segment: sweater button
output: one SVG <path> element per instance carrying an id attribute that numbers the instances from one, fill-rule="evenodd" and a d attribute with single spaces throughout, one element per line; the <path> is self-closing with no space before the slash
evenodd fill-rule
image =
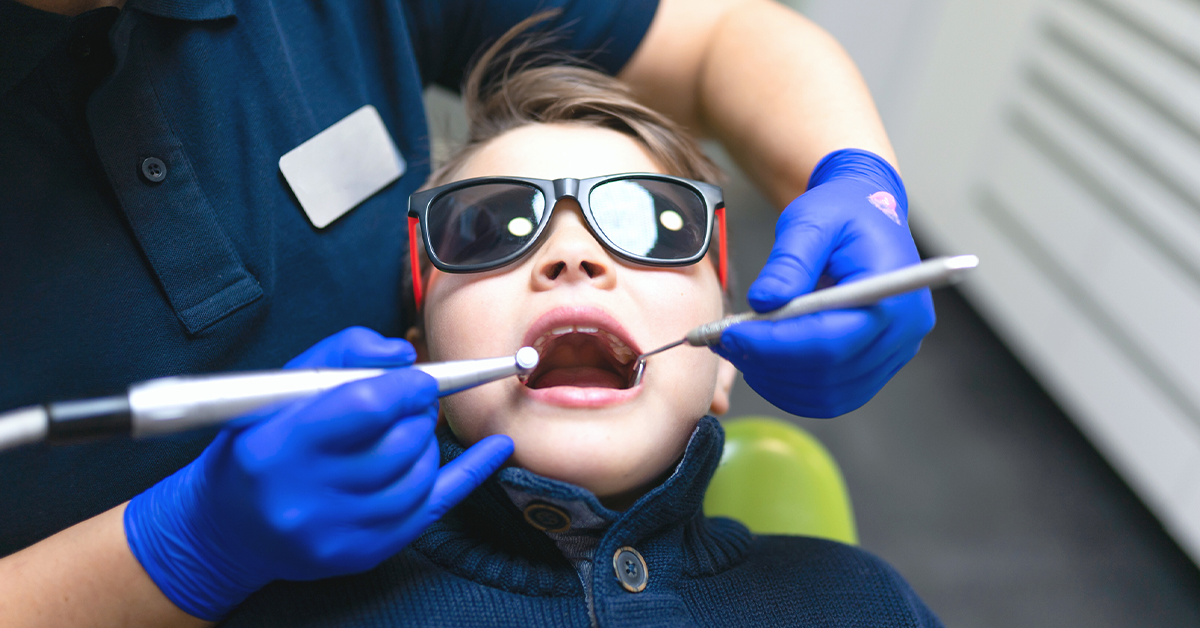
<path id="1" fill-rule="evenodd" d="M 618 580 L 624 589 L 632 593 L 637 593 L 644 590 L 648 582 L 648 572 L 645 560 L 639 552 L 632 547 L 626 546 L 617 550 L 613 559 L 614 569 Z"/>
<path id="2" fill-rule="evenodd" d="M 564 510 L 553 505 L 543 502 L 532 502 L 524 509 L 524 517 L 529 524 L 541 531 L 559 533 L 569 531 L 571 524 L 571 518 Z"/>

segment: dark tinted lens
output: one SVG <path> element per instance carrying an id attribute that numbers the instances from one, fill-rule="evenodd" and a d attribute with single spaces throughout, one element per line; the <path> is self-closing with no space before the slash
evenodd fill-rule
<path id="1" fill-rule="evenodd" d="M 607 182 L 592 189 L 588 200 L 597 226 L 616 246 L 633 255 L 668 261 L 686 259 L 694 256 L 702 250 L 708 230 L 706 206 L 701 196 L 690 188 L 674 182 L 652 179 L 631 178 Z"/>
<path id="2" fill-rule="evenodd" d="M 545 209 L 545 200 L 541 191 L 533 187 L 517 183 L 488 183 L 458 189 L 438 197 L 431 205 L 428 214 L 428 229 L 434 253 L 438 259 L 449 265 L 464 266 L 494 262 L 516 252 L 532 238 Z"/>

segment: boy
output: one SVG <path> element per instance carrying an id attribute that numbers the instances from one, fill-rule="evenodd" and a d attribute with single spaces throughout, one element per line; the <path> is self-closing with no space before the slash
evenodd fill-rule
<path id="1" fill-rule="evenodd" d="M 424 360 L 449 360 L 506 355 L 527 344 L 539 349 L 541 364 L 525 381 L 504 380 L 443 399 L 439 434 L 443 462 L 491 434 L 511 435 L 516 447 L 511 462 L 406 549 L 370 573 L 314 583 L 275 583 L 251 598 L 228 619 L 228 625 L 617 626 L 744 626 L 799 625 L 941 626 L 894 570 L 862 551 L 832 542 L 796 537 L 755 537 L 735 521 L 704 518 L 699 507 L 721 454 L 723 434 L 713 415 L 727 411 L 734 369 L 709 351 L 682 348 L 653 357 L 639 386 L 629 387 L 634 356 L 682 336 L 688 329 L 725 313 L 719 191 L 710 185 L 718 172 L 680 128 L 634 101 L 619 83 L 596 72 L 557 65 L 516 71 L 489 88 L 481 83 L 504 39 L 485 54 L 468 81 L 465 96 L 472 121 L 471 143 L 432 176 L 429 190 L 413 195 L 409 216 L 433 267 L 414 275 L 413 292 L 424 321 L 408 335 Z"/>

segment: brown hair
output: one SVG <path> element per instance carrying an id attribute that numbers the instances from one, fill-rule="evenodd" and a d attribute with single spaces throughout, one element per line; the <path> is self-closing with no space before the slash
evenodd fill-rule
<path id="1" fill-rule="evenodd" d="M 511 29 L 480 55 L 467 75 L 462 92 L 469 125 L 467 142 L 432 173 L 425 186 L 434 187 L 450 181 L 458 169 L 485 144 L 510 130 L 533 123 L 579 123 L 612 129 L 637 139 L 666 173 L 716 184 L 722 177 L 721 172 L 684 128 L 665 116 L 636 101 L 629 87 L 617 79 L 585 66 L 584 62 L 562 54 L 538 51 L 554 41 L 553 35 L 543 33 L 521 36 L 532 26 L 554 16 L 557 11 L 547 11 L 526 19 Z"/>

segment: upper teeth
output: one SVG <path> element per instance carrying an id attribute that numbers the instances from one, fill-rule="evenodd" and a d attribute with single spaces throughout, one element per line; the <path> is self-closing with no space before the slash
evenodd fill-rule
<path id="1" fill-rule="evenodd" d="M 577 333 L 595 336 L 606 341 L 617 360 L 624 364 L 631 362 L 636 356 L 633 350 L 616 336 L 608 331 L 601 330 L 597 327 L 580 325 L 557 327 L 536 339 L 532 346 L 541 354 L 545 345 L 551 338 L 573 333 Z"/>

